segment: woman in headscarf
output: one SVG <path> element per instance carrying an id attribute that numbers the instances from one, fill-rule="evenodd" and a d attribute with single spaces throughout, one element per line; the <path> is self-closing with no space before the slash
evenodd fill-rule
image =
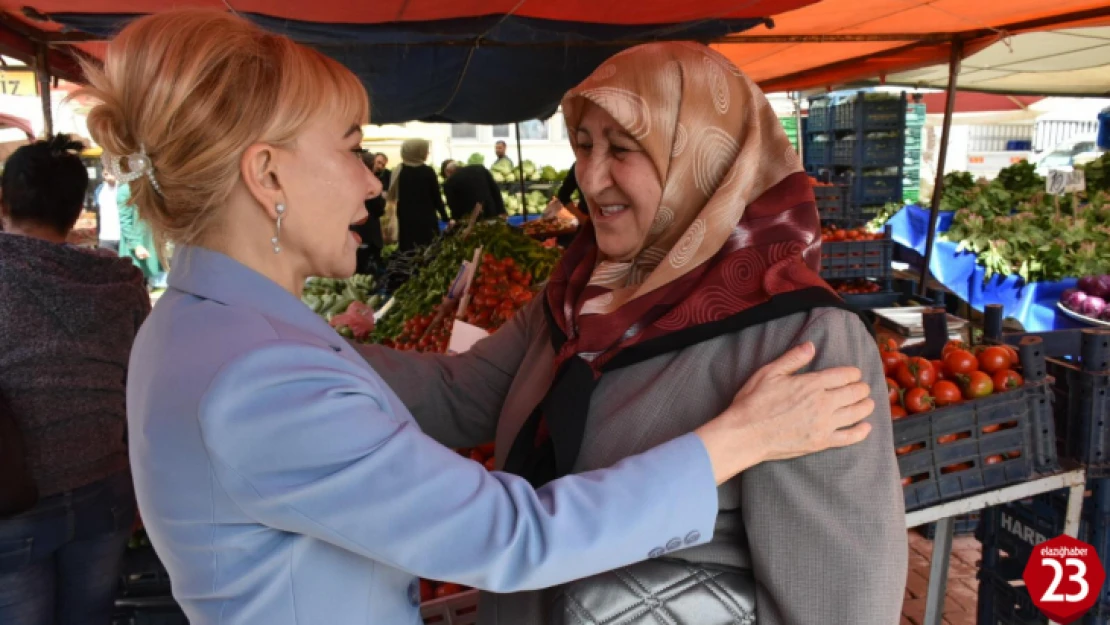
<path id="1" fill-rule="evenodd" d="M 888 625 L 899 620 L 907 562 L 903 500 L 894 453 L 881 363 L 868 329 L 819 276 L 820 227 L 811 186 L 786 135 L 762 92 L 725 58 L 701 44 L 663 43 L 638 46 L 609 60 L 563 99 L 563 109 L 576 157 L 577 180 L 591 219 L 561 260 L 542 297 L 500 331 L 464 355 L 438 358 L 369 347 L 363 352 L 431 434 L 463 445 L 496 432 L 496 466 L 542 485 L 560 476 L 608 465 L 706 422 L 728 403 L 733 387 L 759 376 L 758 369 L 802 341 L 818 347 L 812 367 L 858 366 L 873 391 L 872 435 L 862 444 L 755 467 L 719 488 L 719 515 L 711 543 L 697 547 L 696 536 L 676 536 L 652 550 L 652 560 L 551 590 L 482 597 L 480 624 L 612 623 L 619 613 L 623 624 L 653 623 L 660 609 L 678 623 L 789 625 L 840 623 Z"/>
<path id="2" fill-rule="evenodd" d="M 398 229 L 398 247 L 401 252 L 432 242 L 440 231 L 437 216 L 444 221 L 449 221 L 435 170 L 426 164 L 430 147 L 429 141 L 422 139 L 410 139 L 403 142 L 401 149 L 402 164 L 394 170 L 387 200 L 395 207 Z"/>

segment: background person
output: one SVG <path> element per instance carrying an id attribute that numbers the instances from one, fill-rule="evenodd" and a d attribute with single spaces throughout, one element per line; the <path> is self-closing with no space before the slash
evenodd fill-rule
<path id="1" fill-rule="evenodd" d="M 121 562 L 136 513 L 127 453 L 125 389 L 132 343 L 151 306 L 141 274 L 129 260 L 64 243 L 80 215 L 89 179 L 78 155 L 82 145 L 62 135 L 19 148 L 6 162 L 1 181 L 0 213 L 6 232 L 0 235 L 0 390 L 24 441 L 25 464 L 40 497 L 34 507 L 13 517 L 0 518 L 0 623 L 15 625 L 110 625 Z"/>

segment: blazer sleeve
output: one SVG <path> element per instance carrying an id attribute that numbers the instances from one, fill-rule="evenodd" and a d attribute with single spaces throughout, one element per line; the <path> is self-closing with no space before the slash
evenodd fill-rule
<path id="1" fill-rule="evenodd" d="M 316 538 L 358 555 L 422 577 L 453 582 L 497 592 L 512 592 L 547 587 L 643 560 L 657 547 L 680 535 L 698 544 L 711 536 L 717 509 L 717 493 L 707 452 L 697 436 L 690 433 L 604 470 L 563 478 L 535 491 L 523 478 L 488 470 L 425 436 L 413 422 L 396 413 L 382 383 L 364 367 L 324 347 L 286 340 L 272 340 L 224 365 L 203 398 L 199 411 L 202 437 L 212 460 L 216 479 L 245 514 L 268 527 Z"/>
<path id="2" fill-rule="evenodd" d="M 861 367 L 877 408 L 867 420 L 874 428 L 867 439 L 859 444 L 786 461 L 762 463 L 740 475 L 743 517 L 749 540 L 757 588 L 757 607 L 760 625 L 821 625 L 829 623 L 852 623 L 860 625 L 888 625 L 899 621 L 907 570 L 906 531 L 902 490 L 893 448 L 892 427 L 882 366 L 875 344 L 858 317 L 845 311 L 828 309 L 812 319 L 794 343 L 809 340 L 815 343 L 817 356 L 810 367 L 815 370 L 848 365 Z"/>
<path id="3" fill-rule="evenodd" d="M 537 297 L 493 335 L 477 343 L 465 353 L 453 356 L 402 351 L 371 345 L 351 344 L 399 397 L 425 432 L 439 442 L 453 448 L 477 446 L 494 440 L 499 415 L 517 371 L 529 347 L 531 326 L 543 314 L 541 298 Z"/>

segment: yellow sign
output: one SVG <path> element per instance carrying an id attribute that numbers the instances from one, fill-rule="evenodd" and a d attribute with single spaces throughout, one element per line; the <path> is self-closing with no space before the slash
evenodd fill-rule
<path id="1" fill-rule="evenodd" d="M 0 94 L 6 95 L 32 96 L 37 95 L 35 79 L 35 75 L 32 71 L 10 70 L 6 70 L 0 69 Z"/>

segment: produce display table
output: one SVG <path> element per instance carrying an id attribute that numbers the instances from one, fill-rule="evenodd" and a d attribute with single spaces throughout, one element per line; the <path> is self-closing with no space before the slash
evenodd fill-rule
<path id="1" fill-rule="evenodd" d="M 907 513 L 906 526 L 911 528 L 933 522 L 937 522 L 926 600 L 926 608 L 923 625 L 941 625 L 947 587 L 948 569 L 952 546 L 954 517 L 993 506 L 1020 500 L 1040 494 L 1064 488 L 1069 488 L 1065 529 L 1064 534 L 1074 537 L 1078 535 L 1086 476 L 1084 469 L 1076 469 L 990 491 Z"/>
<path id="2" fill-rule="evenodd" d="M 984 268 L 978 265 L 974 254 L 957 251 L 958 244 L 937 239 L 934 244 L 929 270 L 933 277 L 974 309 L 982 312 L 987 304 L 999 304 L 1003 306 L 1005 316 L 1016 318 L 1028 332 L 1087 327 L 1057 312 L 1056 304 L 1064 290 L 1075 287 L 1077 281 L 1073 279 L 1051 282 L 1023 284 L 1017 276 L 1010 276 L 1002 280 L 996 277 L 984 285 Z M 894 242 L 924 257 L 929 215 L 927 210 L 917 206 L 907 206 L 888 221 Z M 952 221 L 953 212 L 939 214 L 937 233 L 946 232 Z"/>

